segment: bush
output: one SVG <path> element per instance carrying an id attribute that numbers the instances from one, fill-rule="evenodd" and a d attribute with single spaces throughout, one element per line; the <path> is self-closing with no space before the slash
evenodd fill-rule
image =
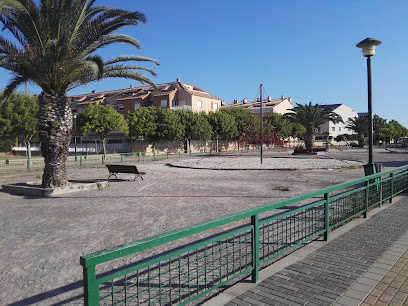
<path id="1" fill-rule="evenodd" d="M 12 150 L 12 146 L 10 141 L 0 141 L 0 152 L 5 153 L 10 153 Z"/>

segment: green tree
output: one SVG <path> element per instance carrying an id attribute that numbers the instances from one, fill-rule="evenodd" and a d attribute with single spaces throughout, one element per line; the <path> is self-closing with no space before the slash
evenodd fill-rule
<path id="1" fill-rule="evenodd" d="M 38 106 L 38 100 L 36 96 L 31 96 L 27 93 L 13 93 L 7 99 L 1 109 L 0 118 L 0 135 L 7 135 L 16 140 L 25 144 L 27 157 L 31 158 L 31 153 L 30 142 L 32 138 L 38 135 L 38 122 L 37 118 Z"/>
<path id="2" fill-rule="evenodd" d="M 123 115 L 118 113 L 112 106 L 90 105 L 82 111 L 77 117 L 77 122 L 79 130 L 82 134 L 87 135 L 91 133 L 95 133 L 100 137 L 103 147 L 103 154 L 106 154 L 106 138 L 110 132 L 115 131 L 120 131 L 127 135 L 128 131 L 128 127 Z"/>
<path id="3" fill-rule="evenodd" d="M 156 108 L 152 106 L 148 107 L 142 107 L 133 112 L 127 114 L 127 120 L 126 118 L 129 128 L 129 135 L 132 140 L 137 140 L 135 139 L 142 138 L 148 140 L 152 139 L 157 129 L 157 115 Z"/>
<path id="4" fill-rule="evenodd" d="M 10 95 L 13 90 L 23 83 L 33 83 L 39 86 L 43 92 L 39 95 L 39 136 L 41 143 L 41 151 L 45 161 L 45 165 L 41 186 L 50 188 L 67 185 L 66 169 L 65 165 L 71 140 L 72 116 L 67 92 L 73 88 L 97 80 L 113 77 L 128 78 L 155 86 L 150 79 L 138 71 L 142 70 L 154 75 L 153 70 L 131 64 L 134 61 L 146 61 L 158 64 L 155 60 L 137 56 L 120 56 L 105 62 L 96 52 L 102 48 L 117 43 L 123 43 L 139 49 L 140 45 L 137 40 L 127 35 L 117 34 L 118 29 L 128 26 L 136 26 L 147 21 L 143 13 L 95 5 L 95 0 L 2 0 L 0 4 L 0 21 L 6 34 L 0 38 L 0 67 L 9 70 L 13 76 L 5 91 L 5 96 Z M 7 39 L 5 35 L 10 35 L 12 39 Z"/>
<path id="5" fill-rule="evenodd" d="M 382 141 L 386 141 L 387 136 L 385 130 L 383 129 L 387 128 L 387 120 L 380 117 L 381 116 L 375 115 L 373 117 L 373 143 L 375 144 L 379 144 L 380 140 Z"/>
<path id="6" fill-rule="evenodd" d="M 184 126 L 184 133 L 183 138 L 188 141 L 188 145 L 191 149 L 191 140 L 206 140 L 204 141 L 210 140 L 213 134 L 212 127 L 207 120 L 203 114 L 199 113 L 194 113 L 191 111 L 181 109 L 181 110 L 176 111 L 177 116 L 178 115 L 180 123 Z"/>
<path id="7" fill-rule="evenodd" d="M 216 139 L 228 140 L 232 139 L 237 136 L 238 130 L 237 125 L 234 116 L 221 111 L 213 112 L 208 113 L 205 117 L 212 127 L 213 133 L 213 137 Z"/>
<path id="8" fill-rule="evenodd" d="M 141 137 L 152 144 L 168 141 L 182 140 L 184 133 L 184 127 L 181 123 L 176 113 L 166 108 L 157 108 L 152 106 L 145 108 L 140 108 L 133 113 L 129 113 L 127 119 L 129 127 L 129 134 L 133 140 Z"/>
<path id="9" fill-rule="evenodd" d="M 220 112 L 233 116 L 236 124 L 237 129 L 237 133 L 231 138 L 235 139 L 238 139 L 244 134 L 248 127 L 251 123 L 253 119 L 253 115 L 250 110 L 247 109 L 242 107 L 224 107 L 219 110 L 219 113 Z"/>
<path id="10" fill-rule="evenodd" d="M 368 121 L 367 117 L 361 116 L 358 117 L 350 118 L 347 123 L 345 127 L 350 129 L 356 133 L 357 134 L 358 146 L 363 148 L 364 144 L 364 135 L 368 130 Z"/>
<path id="11" fill-rule="evenodd" d="M 403 138 L 408 136 L 408 129 L 406 128 L 397 121 L 395 120 L 391 120 L 389 123 L 389 124 L 393 129 L 395 131 L 393 135 L 392 134 L 392 138 L 396 144 L 397 144 L 399 140 L 403 139 Z"/>
<path id="12" fill-rule="evenodd" d="M 292 112 L 285 114 L 283 118 L 293 123 L 297 123 L 301 125 L 305 128 L 304 140 L 305 146 L 308 151 L 313 151 L 313 147 L 315 140 L 316 134 L 320 125 L 328 122 L 329 121 L 336 123 L 339 122 L 343 122 L 341 118 L 335 113 L 331 111 L 327 111 L 321 108 L 319 104 L 312 105 L 312 101 L 308 104 L 302 105 L 297 103 L 297 108 L 290 109 Z"/>
<path id="13" fill-rule="evenodd" d="M 157 129 L 154 137 L 150 140 L 154 143 L 152 144 L 157 143 L 170 141 L 182 140 L 185 132 L 184 127 L 180 121 L 178 115 L 173 111 L 167 108 L 156 108 L 157 116 Z"/>
<path id="14" fill-rule="evenodd" d="M 277 136 L 282 138 L 295 137 L 300 136 L 304 134 L 305 130 L 301 125 L 297 123 L 293 123 L 284 118 L 283 115 L 276 113 L 269 113 L 264 115 L 264 126 L 269 127 L 270 131 L 269 133 L 276 133 Z"/>

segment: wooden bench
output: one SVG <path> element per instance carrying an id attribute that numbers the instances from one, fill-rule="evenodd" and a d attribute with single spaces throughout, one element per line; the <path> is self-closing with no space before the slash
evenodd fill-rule
<path id="1" fill-rule="evenodd" d="M 126 173 L 135 174 L 135 175 L 134 182 L 138 176 L 139 177 L 143 180 L 143 175 L 146 173 L 138 171 L 137 166 L 133 165 L 124 165 L 120 164 L 120 165 L 107 164 L 106 166 L 109 172 L 108 182 L 112 175 L 113 176 L 116 178 L 118 173 Z"/>

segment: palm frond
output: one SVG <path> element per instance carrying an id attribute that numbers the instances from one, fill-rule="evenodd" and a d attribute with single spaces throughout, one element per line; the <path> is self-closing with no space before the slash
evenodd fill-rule
<path id="1" fill-rule="evenodd" d="M 138 56 L 120 56 L 113 59 L 109 60 L 105 62 L 106 65 L 110 65 L 115 63 L 131 61 L 141 61 L 150 62 L 154 63 L 159 66 L 160 65 L 158 61 L 150 58 Z"/>

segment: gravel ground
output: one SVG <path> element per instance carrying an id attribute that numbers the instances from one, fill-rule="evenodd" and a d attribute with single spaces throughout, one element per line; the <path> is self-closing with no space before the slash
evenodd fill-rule
<path id="1" fill-rule="evenodd" d="M 315 156 L 292 157 L 285 152 L 265 152 L 264 163 L 260 166 L 259 156 L 248 153 L 237 157 L 219 156 L 199 159 L 163 161 L 138 165 L 139 170 L 146 172 L 143 180 L 129 181 L 131 175 L 122 174 L 105 189 L 79 192 L 55 198 L 38 199 L 15 196 L 0 192 L 0 263 L 0 305 L 46 305 L 65 304 L 82 305 L 82 267 L 78 264 L 80 256 L 207 220 L 216 217 L 308 192 L 364 176 L 361 164 L 366 162 L 367 150 L 337 151 Z M 382 163 L 386 170 L 408 164 L 408 154 L 379 149 L 374 151 L 374 160 Z M 106 168 L 68 169 L 69 180 L 107 179 L 108 174 Z M 0 184 L 32 181 L 40 176 L 42 172 L 22 172 L 16 173 L 0 174 Z M 241 169 L 233 172 L 224 169 Z"/>

